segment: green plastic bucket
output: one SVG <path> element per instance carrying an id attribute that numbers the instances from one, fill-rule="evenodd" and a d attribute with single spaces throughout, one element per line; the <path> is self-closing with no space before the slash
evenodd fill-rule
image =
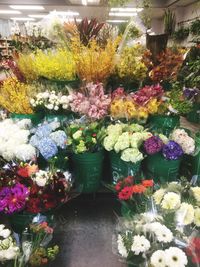
<path id="1" fill-rule="evenodd" d="M 179 173 L 179 171 L 181 160 L 168 160 L 163 157 L 162 154 L 158 153 L 154 155 L 152 155 L 147 157 L 145 163 L 145 169 L 147 177 L 148 177 L 154 180 L 155 183 L 164 183 L 177 180 Z"/>
<path id="2" fill-rule="evenodd" d="M 36 214 L 34 214 L 22 212 L 23 213 L 17 213 L 10 216 L 9 219 L 11 226 L 14 232 L 18 233 L 22 233 L 25 229 L 26 228 L 31 224 L 34 217 L 38 215 Z M 42 214 L 42 215 L 46 216 L 46 219 L 48 223 L 52 223 L 54 221 L 54 217 L 52 213 L 50 212 Z"/>
<path id="3" fill-rule="evenodd" d="M 44 116 L 43 113 L 27 114 L 21 114 L 11 113 L 10 117 L 13 119 L 21 120 L 24 119 L 30 119 L 34 125 L 35 125 L 39 124 L 42 120 Z"/>
<path id="4" fill-rule="evenodd" d="M 195 103 L 194 102 L 192 111 L 188 113 L 187 118 L 188 121 L 195 123 L 200 123 L 200 103 Z"/>
<path id="5" fill-rule="evenodd" d="M 99 189 L 103 172 L 104 151 L 98 151 L 100 152 L 93 153 L 73 154 L 72 156 L 73 166 L 75 177 L 75 182 L 79 190 L 80 191 L 84 193 L 90 193 L 95 192 Z"/>
<path id="6" fill-rule="evenodd" d="M 180 118 L 179 116 L 175 116 L 159 115 L 151 115 L 148 120 L 149 126 L 149 128 L 153 131 L 155 131 L 159 133 L 163 133 L 165 135 L 169 136 L 169 135 L 173 130 L 175 128 L 179 126 L 180 124 Z"/>
<path id="7" fill-rule="evenodd" d="M 194 157 L 191 158 L 192 164 L 192 175 L 198 175 L 200 179 L 200 134 L 199 134 L 197 135 L 196 136 L 195 141 L 196 147 L 198 152 L 197 153 Z"/>
<path id="8" fill-rule="evenodd" d="M 111 173 L 113 181 L 113 183 L 115 183 L 121 178 L 129 176 L 127 175 L 131 175 L 133 176 L 138 174 L 140 170 L 141 162 L 134 163 L 130 162 L 126 162 L 124 161 L 120 158 L 120 154 L 113 151 L 112 151 L 109 153 L 110 157 L 111 169 Z"/>

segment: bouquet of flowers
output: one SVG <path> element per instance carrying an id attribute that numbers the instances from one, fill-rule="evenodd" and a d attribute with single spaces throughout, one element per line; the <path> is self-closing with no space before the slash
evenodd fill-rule
<path id="1" fill-rule="evenodd" d="M 94 122 L 93 123 L 86 124 L 88 123 L 83 124 L 77 123 L 72 123 L 72 124 L 68 126 L 67 130 L 68 136 L 68 142 L 67 142 L 69 150 L 76 154 L 88 152 L 96 152 L 102 149 L 101 142 L 102 144 L 102 139 L 104 135 L 104 132 L 100 123 Z"/>
<path id="2" fill-rule="evenodd" d="M 156 191 L 153 195 L 154 200 L 161 213 L 162 214 L 171 218 L 173 222 L 177 224 L 177 229 L 183 232 L 185 231 L 185 227 L 191 226 L 200 227 L 200 186 L 194 186 L 185 179 L 183 179 L 179 182 L 173 182 L 165 185 Z"/>
<path id="3" fill-rule="evenodd" d="M 108 114 L 108 109 L 111 101 L 110 96 L 105 94 L 104 91 L 103 84 L 99 83 L 95 84 L 91 83 L 88 83 L 85 88 L 83 88 L 82 92 L 77 92 L 70 95 L 69 96 L 71 100 L 70 105 L 72 111 L 79 114 L 84 115 L 89 118 L 93 120 L 95 120 L 103 118 Z"/>
<path id="4" fill-rule="evenodd" d="M 68 172 L 63 173 L 59 171 L 45 171 L 39 170 L 37 165 L 28 163 L 19 165 L 13 164 L 6 164 L 0 173 L 1 177 L 0 186 L 0 213 L 11 214 L 22 211 L 30 213 L 36 213 L 45 212 L 51 209 L 53 209 L 66 202 L 70 199 L 70 190 L 72 186 L 70 173 Z"/>
<path id="5" fill-rule="evenodd" d="M 129 124 L 117 123 L 113 125 L 109 125 L 106 129 L 106 136 L 104 137 L 103 144 L 104 148 L 108 151 L 114 151 L 121 154 L 121 158 L 123 161 L 136 163 L 136 162 L 140 161 L 144 158 L 143 154 L 140 150 L 141 147 L 144 141 L 149 138 L 152 134 L 144 130 L 143 126 L 136 124 Z"/>
<path id="6" fill-rule="evenodd" d="M 11 119 L 6 119 L 2 121 L 0 121 L 0 156 L 4 158 L 5 160 L 10 161 L 14 160 L 25 161 L 35 160 L 36 158 L 36 150 L 29 142 L 29 138 L 31 134 L 31 121 L 27 119 L 22 120 L 18 121 L 15 121 Z"/>

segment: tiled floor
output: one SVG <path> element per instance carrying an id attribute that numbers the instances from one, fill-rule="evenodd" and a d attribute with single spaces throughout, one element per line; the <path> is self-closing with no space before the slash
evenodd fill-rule
<path id="1" fill-rule="evenodd" d="M 127 266 L 118 260 L 120 259 L 112 252 L 112 239 L 117 219 L 115 212 L 119 209 L 118 203 L 109 196 L 97 195 L 95 200 L 92 196 L 86 197 L 82 196 L 74 200 L 60 210 L 57 219 L 58 226 L 55 235 L 55 241 L 59 244 L 61 251 L 57 259 L 52 266 L 67 267 L 122 267 Z"/>

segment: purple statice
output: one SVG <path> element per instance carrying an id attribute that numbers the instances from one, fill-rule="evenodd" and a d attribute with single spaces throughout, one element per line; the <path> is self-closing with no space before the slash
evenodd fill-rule
<path id="1" fill-rule="evenodd" d="M 144 147 L 146 152 L 148 153 L 146 154 L 152 155 L 156 153 L 160 152 L 163 146 L 164 145 L 162 140 L 158 137 L 157 136 L 153 136 L 149 138 L 144 142 Z"/>
<path id="2" fill-rule="evenodd" d="M 180 145 L 174 141 L 170 141 L 163 147 L 162 152 L 163 156 L 168 160 L 178 160 L 183 154 L 184 153 Z"/>
<path id="3" fill-rule="evenodd" d="M 199 90 L 196 88 L 184 88 L 183 93 L 186 99 L 187 98 L 189 100 L 193 100 L 195 97 L 196 96 L 198 95 Z"/>
<path id="4" fill-rule="evenodd" d="M 48 137 L 44 137 L 46 138 L 41 139 L 39 142 L 37 147 L 42 156 L 47 160 L 48 160 L 53 157 L 58 153 L 58 149 L 56 143 L 51 139 Z"/>
<path id="5" fill-rule="evenodd" d="M 22 184 L 18 183 L 11 187 L 4 187 L 0 192 L 0 212 L 4 212 L 6 214 L 12 214 L 12 213 L 21 211 L 25 206 L 26 200 L 29 195 L 29 189 Z"/>

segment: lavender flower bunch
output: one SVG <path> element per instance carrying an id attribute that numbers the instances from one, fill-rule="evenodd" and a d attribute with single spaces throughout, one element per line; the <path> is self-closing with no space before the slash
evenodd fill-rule
<path id="1" fill-rule="evenodd" d="M 173 141 L 169 141 L 166 145 L 163 146 L 162 153 L 164 157 L 168 160 L 177 160 L 181 158 L 181 157 L 184 153 L 180 145 L 177 143 Z"/>
<path id="2" fill-rule="evenodd" d="M 144 147 L 146 152 L 148 153 L 146 154 L 152 155 L 157 153 L 161 151 L 163 147 L 164 144 L 162 140 L 157 136 L 153 136 L 149 138 L 144 142 Z"/>
<path id="3" fill-rule="evenodd" d="M 183 93 L 186 99 L 187 98 L 189 100 L 194 100 L 194 98 L 198 95 L 199 91 L 197 88 L 184 88 Z"/>

